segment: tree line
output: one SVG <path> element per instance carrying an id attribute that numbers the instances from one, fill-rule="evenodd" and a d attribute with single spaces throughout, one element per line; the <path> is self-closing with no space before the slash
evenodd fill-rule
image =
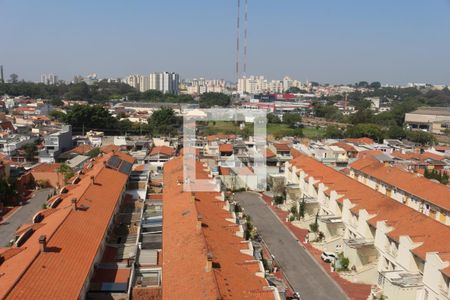
<path id="1" fill-rule="evenodd" d="M 173 109 L 165 107 L 155 111 L 148 119 L 146 124 L 132 122 L 127 119 L 121 120 L 112 116 L 107 109 L 99 105 L 76 105 L 68 109 L 67 113 L 65 113 L 55 110 L 50 113 L 50 117 L 55 120 L 68 124 L 72 126 L 73 131 L 78 132 L 93 130 L 103 131 L 107 134 L 132 134 L 173 135 L 177 134 L 181 127 L 182 119 L 176 115 Z"/>

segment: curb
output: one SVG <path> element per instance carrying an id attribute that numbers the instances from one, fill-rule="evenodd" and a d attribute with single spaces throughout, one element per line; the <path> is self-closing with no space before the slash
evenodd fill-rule
<path id="1" fill-rule="evenodd" d="M 351 299 L 343 289 L 334 279 L 323 267 L 309 251 L 303 244 L 294 234 L 289 228 L 280 218 L 267 203 L 263 200 L 261 195 L 258 194 L 259 198 L 260 201 L 264 202 L 269 209 L 272 213 L 284 227 L 290 234 L 298 243 L 304 250 L 307 254 L 314 262 L 320 269 L 323 273 L 325 273 L 328 278 L 333 282 L 342 293 L 344 295 L 349 299 Z"/>

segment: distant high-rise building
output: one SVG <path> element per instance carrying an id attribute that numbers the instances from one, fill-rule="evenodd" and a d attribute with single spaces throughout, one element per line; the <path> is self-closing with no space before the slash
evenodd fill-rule
<path id="1" fill-rule="evenodd" d="M 156 90 L 160 91 L 164 93 L 177 94 L 179 93 L 179 74 L 171 72 L 166 72 L 162 73 L 153 73 L 148 76 L 142 75 L 129 75 L 126 81 L 129 85 L 137 89 L 141 92 L 144 92 L 148 90 Z"/>
<path id="2" fill-rule="evenodd" d="M 4 83 L 4 76 L 3 69 L 3 65 L 1 65 L 0 68 L 0 83 Z"/>
<path id="3" fill-rule="evenodd" d="M 139 77 L 139 88 L 140 92 L 144 92 L 150 89 L 150 78 L 149 76 L 141 75 Z"/>
<path id="4" fill-rule="evenodd" d="M 160 83 L 160 91 L 161 91 L 166 94 L 166 93 L 173 94 L 178 94 L 179 76 L 179 74 L 175 73 L 174 73 L 165 72 L 160 74 L 161 78 Z"/>
<path id="5" fill-rule="evenodd" d="M 51 74 L 42 74 L 41 77 L 41 83 L 43 83 L 47 85 L 54 85 L 58 83 L 58 79 L 57 75 L 53 74 L 49 73 Z"/>
<path id="6" fill-rule="evenodd" d="M 138 75 L 129 75 L 126 80 L 126 83 L 131 86 L 139 90 L 140 90 L 140 76 Z"/>
<path id="7" fill-rule="evenodd" d="M 159 90 L 160 88 L 160 77 L 158 73 L 153 73 L 149 75 L 149 89 L 155 90 Z"/>

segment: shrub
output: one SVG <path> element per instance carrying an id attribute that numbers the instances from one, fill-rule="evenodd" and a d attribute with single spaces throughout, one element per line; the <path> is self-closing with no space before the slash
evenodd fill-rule
<path id="1" fill-rule="evenodd" d="M 284 203 L 284 197 L 282 196 L 275 196 L 273 199 L 273 200 L 276 205 L 280 205 Z"/>
<path id="2" fill-rule="evenodd" d="M 312 232 L 316 233 L 318 230 L 318 224 L 316 223 L 312 223 L 309 225 L 311 232 Z"/>

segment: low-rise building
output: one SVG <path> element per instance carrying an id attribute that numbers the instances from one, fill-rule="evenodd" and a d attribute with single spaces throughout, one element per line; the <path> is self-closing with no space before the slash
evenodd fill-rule
<path id="1" fill-rule="evenodd" d="M 370 158 L 363 158 L 350 165 L 350 170 L 349 175 L 353 178 L 375 190 L 427 216 L 446 225 L 450 226 L 450 191 L 448 187 L 425 178 L 418 174 L 407 172 L 395 167 L 380 162 Z"/>
<path id="2" fill-rule="evenodd" d="M 13 247 L 3 248 L 0 251 L 0 299 L 84 299 L 91 286 L 91 280 L 103 254 L 107 243 L 108 230 L 113 226 L 115 216 L 125 195 L 126 186 L 134 159 L 123 153 L 113 153 L 95 159 L 81 172 L 77 173 L 70 185 L 61 189 L 59 194 L 48 200 L 49 207 L 38 212 L 34 215 L 31 224 L 24 224 L 18 229 Z"/>
<path id="3" fill-rule="evenodd" d="M 450 299 L 450 278 L 448 273 L 450 262 L 450 238 L 450 228 L 423 214 L 325 165 L 310 157 L 300 154 L 296 158 L 286 164 L 285 175 L 288 184 L 295 186 L 300 190 L 296 197 L 292 199 L 293 203 L 305 201 L 305 219 L 317 215 L 319 228 L 324 236 L 324 250 L 342 252 L 349 259 L 350 279 L 373 284 L 377 287 L 372 290 L 373 297 L 379 298 L 382 294 L 386 299 Z"/>
<path id="4" fill-rule="evenodd" d="M 229 203 L 221 192 L 189 192 L 183 191 L 183 184 L 185 180 L 183 174 L 183 158 L 179 157 L 166 163 L 164 168 L 163 215 L 163 228 L 162 281 L 163 299 L 221 299 L 225 298 L 236 299 L 280 299 L 276 288 L 270 287 L 264 276 L 264 269 L 262 263 L 253 257 L 253 247 L 251 242 L 243 239 L 244 232 L 242 226 L 236 223 L 236 216 Z M 196 171 L 196 177 L 201 180 L 210 178 L 208 172 L 204 170 L 205 166 L 197 160 Z"/>
<path id="5" fill-rule="evenodd" d="M 422 107 L 414 111 L 405 114 L 405 122 L 407 126 L 413 130 L 422 130 L 427 131 L 433 133 L 439 134 L 443 133 L 446 129 L 450 128 L 450 107 Z"/>
<path id="6" fill-rule="evenodd" d="M 72 139 L 72 129 L 70 125 L 64 125 L 61 129 L 55 132 L 51 133 L 44 137 L 44 148 L 39 153 L 39 161 L 44 162 L 51 163 L 56 162 L 56 160 L 60 154 L 72 148 L 73 144 Z"/>

